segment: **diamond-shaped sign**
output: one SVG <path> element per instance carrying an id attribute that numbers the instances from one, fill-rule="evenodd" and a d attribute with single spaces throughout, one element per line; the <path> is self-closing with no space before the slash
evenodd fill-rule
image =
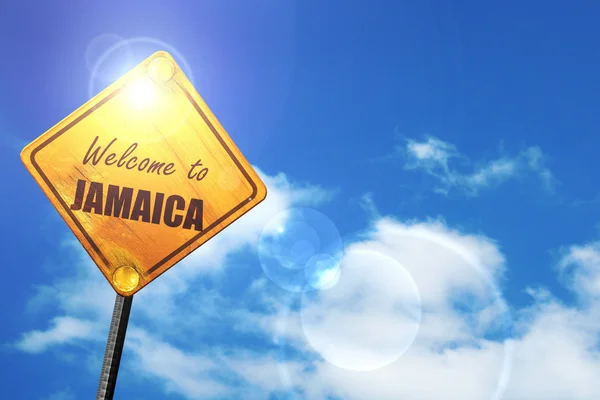
<path id="1" fill-rule="evenodd" d="M 154 54 L 26 147 L 21 154 L 22 161 L 117 293 L 127 297 L 135 293 L 266 198 L 266 187 L 228 135 L 171 56 L 163 51 Z"/>

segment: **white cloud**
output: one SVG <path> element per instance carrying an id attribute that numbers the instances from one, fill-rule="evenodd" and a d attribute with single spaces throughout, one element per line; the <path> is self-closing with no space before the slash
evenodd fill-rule
<path id="1" fill-rule="evenodd" d="M 287 313 L 285 328 L 278 327 L 283 341 L 296 346 L 302 352 L 317 352 L 327 360 L 307 364 L 315 368 L 313 372 L 291 372 L 291 385 L 305 389 L 304 399 L 324 399 L 326 393 L 346 399 L 439 399 L 450 393 L 461 399 L 491 398 L 510 365 L 511 344 L 484 338 L 484 334 L 502 332 L 497 321 L 507 317 L 507 308 L 494 286 L 494 280 L 501 279 L 504 269 L 504 259 L 492 241 L 479 235 L 469 235 L 449 229 L 439 221 L 402 223 L 388 218 L 377 220 L 366 237 L 348 246 L 341 268 L 341 278 L 338 285 L 313 297 L 305 296 L 303 309 Z M 282 316 L 266 317 L 261 325 L 276 330 Z M 422 316 L 414 342 L 416 308 L 420 302 Z M 418 290 L 417 296 L 411 289 L 412 280 Z M 469 295 L 467 304 L 456 303 Z"/>
<path id="2" fill-rule="evenodd" d="M 441 221 L 399 221 L 392 218 L 379 218 L 355 241 L 347 244 L 338 284 L 329 290 L 297 296 L 278 289 L 263 277 L 253 281 L 237 299 L 226 298 L 219 285 L 210 289 L 202 284 L 204 278 L 227 265 L 229 255 L 255 245 L 265 224 L 274 216 L 300 199 L 314 199 L 320 196 L 295 195 L 295 186 L 284 179 L 264 177 L 270 189 L 269 202 L 223 232 L 218 246 L 200 249 L 181 269 L 179 265 L 136 297 L 127 345 L 134 357 L 124 361 L 124 368 L 135 368 L 136 374 L 183 398 L 216 397 L 268 399 L 270 393 L 296 391 L 299 399 L 324 400 L 330 395 L 349 400 L 376 399 L 380 400 L 457 398 L 471 400 L 594 400 L 600 398 L 598 337 L 600 333 L 600 303 L 595 282 L 600 270 L 600 245 L 595 243 L 567 248 L 557 268 L 580 301 L 567 307 L 544 288 L 530 289 L 533 305 L 511 313 L 497 286 L 504 282 L 507 261 L 495 241 L 485 236 L 453 230 Z M 80 275 L 53 286 L 62 290 L 44 291 L 42 298 L 56 296 L 60 312 L 70 316 L 54 319 L 51 329 L 25 333 L 19 345 L 23 351 L 39 352 L 54 346 L 86 339 L 95 341 L 100 352 L 106 338 L 98 341 L 86 322 L 108 327 L 113 296 L 108 288 L 104 295 L 100 286 L 109 287 L 92 265 L 79 266 Z M 220 329 L 241 338 L 252 336 L 252 343 L 241 339 L 234 344 L 204 343 L 204 337 L 220 338 Z M 420 303 L 421 317 L 413 340 L 415 309 Z M 95 295 L 87 299 L 77 290 L 67 288 L 81 288 Z M 367 251 L 379 255 L 366 259 L 359 256 Z M 411 293 L 411 280 L 418 294 Z M 423 157 L 430 153 L 419 149 Z"/>
<path id="3" fill-rule="evenodd" d="M 51 327 L 46 330 L 34 330 L 23 334 L 21 339 L 17 342 L 16 346 L 23 351 L 31 353 L 39 353 L 55 345 L 67 344 L 82 339 L 88 339 L 92 337 L 96 337 L 97 325 L 93 322 L 65 316 L 63 317 L 55 317 L 51 322 Z"/>
<path id="4" fill-rule="evenodd" d="M 455 146 L 436 138 L 429 136 L 421 141 L 410 139 L 406 140 L 406 146 L 400 151 L 406 158 L 405 168 L 409 170 L 422 170 L 438 180 L 437 192 L 446 194 L 452 189 L 459 189 L 473 196 L 478 194 L 481 189 L 498 185 L 510 179 L 529 173 L 537 175 L 546 189 L 551 190 L 555 184 L 555 180 L 551 172 L 545 165 L 546 157 L 539 147 L 529 147 L 523 150 L 517 155 L 512 157 L 504 156 L 484 162 L 478 162 L 474 163 L 465 156 L 459 153 Z"/>
<path id="5" fill-rule="evenodd" d="M 372 193 L 368 193 L 361 196 L 358 204 L 366 213 L 370 220 L 374 220 L 378 219 L 382 216 L 376 206 Z"/>
<path id="6" fill-rule="evenodd" d="M 185 352 L 153 337 L 144 331 L 135 328 L 128 331 L 127 345 L 133 352 L 136 358 L 128 363 L 136 366 L 135 370 L 152 381 L 159 379 L 163 382 L 167 393 L 176 393 L 192 399 L 220 396 L 230 392 L 227 386 L 212 379 L 210 373 L 217 369 L 217 364 L 211 358 L 204 355 L 196 355 Z"/>
<path id="7" fill-rule="evenodd" d="M 428 137 L 425 142 L 419 142 L 412 140 L 408 140 L 406 146 L 408 151 L 414 158 L 432 166 L 439 164 L 447 167 L 448 161 L 452 158 L 459 157 L 459 154 L 455 147 L 455 146 L 433 137 Z"/>
<path id="8" fill-rule="evenodd" d="M 559 270 L 569 286 L 586 299 L 600 300 L 600 242 L 596 242 L 583 246 L 571 246 L 559 265 Z"/>
<path id="9" fill-rule="evenodd" d="M 46 398 L 45 400 L 76 400 L 77 397 L 75 395 L 71 388 L 65 388 L 65 389 L 55 393 Z"/>
<path id="10" fill-rule="evenodd" d="M 296 361 L 278 360 L 272 355 L 261 355 L 253 352 L 243 351 L 224 359 L 227 366 L 232 371 L 240 376 L 245 377 L 250 386 L 258 386 L 263 393 L 284 392 L 290 388 L 286 385 L 285 379 L 281 379 L 281 375 L 284 371 L 293 376 L 302 376 L 305 365 L 301 362 Z"/>
<path id="11" fill-rule="evenodd" d="M 597 347 L 597 339 L 600 332 L 600 325 L 597 321 L 597 312 L 584 311 L 562 306 L 555 299 L 546 303 L 537 305 L 528 311 L 533 319 L 525 326 L 526 332 L 522 339 L 518 341 L 515 351 L 512 376 L 506 398 L 510 400 L 522 399 L 575 400 L 590 400 L 600 398 L 600 387 L 596 378 L 600 372 L 600 354 Z"/>
<path id="12" fill-rule="evenodd" d="M 328 348 L 314 347 L 325 352 L 338 352 L 337 366 L 325 361 L 309 361 L 304 364 L 313 368 L 309 372 L 298 367 L 285 369 L 290 381 L 288 388 L 305 389 L 302 399 L 323 399 L 330 394 L 349 400 L 371 398 L 383 400 L 400 398 L 421 400 L 446 398 L 448 393 L 459 399 L 554 400 L 590 400 L 600 398 L 600 386 L 597 381 L 600 365 L 598 342 L 600 335 L 600 302 L 595 298 L 596 292 L 576 282 L 572 287 L 583 301 L 575 306 L 565 306 L 544 289 L 528 290 L 534 297 L 534 305 L 518 311 L 515 317 L 516 336 L 509 340 L 501 339 L 509 336 L 502 323 L 508 320 L 504 302 L 494 294 L 494 283 L 501 279 L 504 268 L 504 260 L 494 243 L 484 237 L 467 235 L 449 229 L 440 223 L 402 223 L 390 219 L 378 221 L 368 238 L 351 246 L 393 255 L 413 277 L 422 294 L 423 318 L 417 338 L 409 350 L 397 361 L 375 371 L 357 372 L 342 368 L 348 349 L 355 352 L 356 346 L 365 351 L 361 356 L 368 362 L 376 360 L 378 347 L 391 349 L 385 339 L 400 317 L 389 308 L 379 312 L 354 306 L 357 298 L 361 301 L 361 284 L 366 277 L 350 273 L 350 282 L 344 281 L 343 267 L 340 294 L 332 300 L 328 290 L 323 292 L 317 303 L 309 303 L 309 307 L 320 306 L 330 324 L 317 327 L 328 339 Z M 261 326 L 281 334 L 279 340 L 294 345 L 302 352 L 311 352 L 310 338 L 315 332 L 307 332 L 301 321 L 303 310 L 287 313 L 285 325 L 281 323 L 281 317 L 266 317 Z M 598 273 L 599 244 L 571 247 L 559 263 L 559 267 L 575 277 L 589 277 Z M 471 310 L 455 309 L 453 305 L 461 292 L 470 292 Z M 390 285 L 382 284 L 375 293 L 375 297 L 399 298 Z M 485 332 L 500 332 L 500 339 L 494 340 L 486 337 Z M 391 275 L 378 276 L 378 282 L 385 282 Z M 339 312 L 340 303 L 349 307 L 343 313 Z M 403 330 L 398 328 L 397 337 L 401 343 Z M 339 339 L 348 339 L 354 343 L 354 348 Z M 357 362 L 356 351 L 349 362 Z M 245 376 L 252 380 L 251 367 Z"/>
<path id="13" fill-rule="evenodd" d="M 463 180 L 465 185 L 472 190 L 476 188 L 488 186 L 508 179 L 512 176 L 517 173 L 518 166 L 515 159 L 503 158 L 501 159 L 493 160 L 477 169 L 469 175 L 464 176 Z"/>

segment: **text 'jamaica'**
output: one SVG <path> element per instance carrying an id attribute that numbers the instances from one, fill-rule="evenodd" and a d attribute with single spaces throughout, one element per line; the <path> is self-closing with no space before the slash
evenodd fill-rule
<path id="1" fill-rule="evenodd" d="M 169 227 L 176 228 L 181 226 L 186 229 L 202 230 L 203 201 L 198 199 L 191 199 L 187 205 L 185 199 L 178 195 L 171 195 L 166 198 L 164 193 L 155 193 L 152 202 L 152 193 L 147 190 L 138 190 L 134 199 L 134 188 L 125 187 L 121 188 L 115 185 L 108 185 L 105 197 L 103 183 L 90 182 L 86 195 L 86 181 L 78 180 L 73 204 L 69 206 L 71 210 L 119 218 L 156 224 L 163 223 Z"/>

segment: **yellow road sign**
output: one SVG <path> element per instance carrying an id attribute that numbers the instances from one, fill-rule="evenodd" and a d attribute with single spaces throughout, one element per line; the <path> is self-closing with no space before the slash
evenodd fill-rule
<path id="1" fill-rule="evenodd" d="M 124 296 L 131 296 L 266 198 L 266 187 L 236 146 L 171 56 L 165 52 L 157 52 L 24 148 L 21 154 L 22 161 L 117 293 Z"/>

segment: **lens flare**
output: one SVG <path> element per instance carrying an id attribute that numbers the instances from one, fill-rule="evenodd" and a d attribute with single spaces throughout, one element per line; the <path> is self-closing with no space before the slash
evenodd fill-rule
<path id="1" fill-rule="evenodd" d="M 412 344 L 419 330 L 421 319 L 421 302 L 419 292 L 411 276 L 396 260 L 379 252 L 362 250 L 350 250 L 342 261 L 342 273 L 337 284 L 329 290 L 313 293 L 306 293 L 303 297 L 301 317 L 305 336 L 312 347 L 328 362 L 343 369 L 355 371 L 368 371 L 381 368 L 397 360 Z"/>
<path id="2" fill-rule="evenodd" d="M 317 254 L 309 259 L 306 267 L 304 271 L 307 282 L 313 289 L 322 290 L 330 289 L 336 285 L 340 279 L 341 273 L 338 259 L 327 254 Z"/>
<path id="3" fill-rule="evenodd" d="M 104 86 L 119 78 L 127 70 L 127 66 L 133 66 L 135 63 L 132 51 L 129 47 L 125 46 L 114 47 L 123 42 L 124 38 L 116 34 L 106 33 L 95 37 L 90 41 L 85 51 L 85 63 L 90 73 L 92 73 L 98 85 Z M 116 48 L 111 53 L 110 57 L 104 57 L 104 55 L 110 48 Z"/>
<path id="4" fill-rule="evenodd" d="M 150 79 L 146 77 L 142 77 L 135 81 L 125 89 L 130 102 L 132 106 L 138 110 L 141 110 L 151 105 L 156 95 L 155 90 L 153 83 Z"/>
<path id="5" fill-rule="evenodd" d="M 293 208 L 276 215 L 266 226 L 259 240 L 258 253 L 262 268 L 269 279 L 282 288 L 296 292 L 310 290 L 321 289 L 329 285 L 336 273 L 339 274 L 339 264 L 343 250 L 343 245 L 341 237 L 334 223 L 322 213 L 310 208 Z"/>
<path id="6" fill-rule="evenodd" d="M 447 365 L 440 369 L 436 386 L 452 390 L 452 380 L 447 378 L 460 374 L 471 374 L 465 385 L 477 391 L 482 399 L 499 400 L 503 398 L 512 372 L 515 327 L 512 313 L 495 281 L 488 264 L 468 246 L 438 232 L 417 227 L 409 227 L 375 239 L 349 244 L 340 265 L 340 280 L 331 290 L 303 292 L 300 308 L 290 296 L 276 323 L 279 358 L 296 360 L 299 352 L 309 361 L 310 367 L 328 371 L 346 381 L 369 382 L 370 376 L 383 379 L 393 387 L 393 380 L 413 375 L 414 368 L 426 357 Z M 278 371 L 283 384 L 291 391 L 304 385 L 295 366 L 282 361 Z M 467 353 L 482 346 L 486 349 L 481 371 L 474 372 L 471 365 L 456 364 L 461 358 L 453 357 L 459 353 Z M 411 391 L 406 394 L 423 393 L 421 379 L 402 386 Z M 302 329 L 307 343 L 297 339 L 298 323 Z M 490 385 L 487 392 L 479 390 L 484 380 Z M 374 376 L 369 371 L 386 367 Z M 310 353 L 306 344 L 315 351 Z"/>
<path id="7" fill-rule="evenodd" d="M 88 85 L 88 97 L 92 97 L 111 83 L 119 78 L 125 73 L 151 54 L 157 51 L 166 51 L 173 55 L 192 84 L 195 84 L 194 74 L 189 64 L 183 55 L 175 48 L 171 45 L 163 41 L 149 37 L 137 37 L 116 41 L 117 37 L 110 35 L 110 39 L 101 39 L 102 45 L 93 53 L 99 53 L 100 48 L 104 50 L 100 55 L 96 54 L 89 56 L 90 62 L 94 62 L 91 72 L 91 76 Z M 96 47 L 93 40 L 89 47 Z"/>
<path id="8" fill-rule="evenodd" d="M 137 37 L 126 39 L 121 39 L 114 35 L 104 35 L 93 40 L 86 54 L 86 60 L 93 65 L 88 86 L 88 96 L 91 98 L 122 76 L 151 54 L 160 51 L 165 51 L 174 56 L 185 75 L 194 85 L 194 74 L 186 60 L 180 52 L 168 43 L 149 37 Z M 151 94 L 148 86 L 135 84 L 131 94 L 126 100 L 127 107 L 131 107 L 134 112 L 127 116 L 127 120 L 116 122 L 108 120 L 101 110 L 93 113 L 93 117 L 100 121 L 108 131 L 120 131 L 123 139 L 127 139 L 129 130 L 125 125 L 134 124 L 135 120 L 144 117 L 144 112 L 136 112 L 146 110 L 151 106 L 171 114 L 174 119 L 169 128 L 163 128 L 163 136 L 166 137 L 176 133 L 185 122 L 190 113 L 195 112 L 193 107 L 189 104 L 170 105 L 165 99 L 170 90 L 177 86 L 171 82 L 175 75 L 175 66 L 167 57 L 157 57 L 148 66 L 147 73 L 148 79 L 154 83 L 154 90 Z M 164 140 L 159 136 L 154 136 L 153 140 L 150 137 L 143 139 L 148 142 Z M 149 112 L 146 118 L 152 119 L 154 112 Z"/>

